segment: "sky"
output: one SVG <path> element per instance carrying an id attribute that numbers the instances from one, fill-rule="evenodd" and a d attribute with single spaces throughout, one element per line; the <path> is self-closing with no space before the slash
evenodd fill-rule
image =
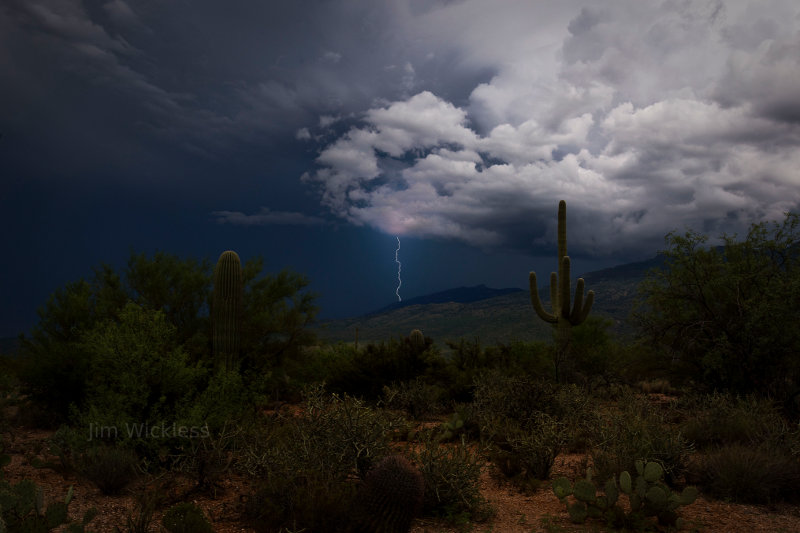
<path id="1" fill-rule="evenodd" d="M 286 268 L 307 276 L 323 317 L 355 316 L 397 301 L 397 256 L 402 264 L 401 297 L 408 298 L 459 286 L 526 287 L 528 271 L 554 271 L 557 203 L 567 201 L 569 252 L 575 274 L 654 256 L 668 232 L 691 228 L 712 236 L 744 232 L 753 221 L 777 220 L 800 207 L 800 9 L 796 0 L 563 0 L 556 2 L 533 0 L 302 0 L 284 1 L 4 0 L 0 6 L 0 241 L 6 256 L 0 263 L 0 336 L 14 336 L 36 324 L 36 311 L 53 291 L 106 263 L 121 271 L 131 253 L 165 253 L 214 261 L 223 250 L 234 249 L 245 260 L 261 255 L 270 273 Z"/>

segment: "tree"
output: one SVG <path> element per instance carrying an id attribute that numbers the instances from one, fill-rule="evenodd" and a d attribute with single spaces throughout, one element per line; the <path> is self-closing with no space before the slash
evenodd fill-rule
<path id="1" fill-rule="evenodd" d="M 800 215 L 787 213 L 783 223 L 753 223 L 744 241 L 738 242 L 736 236 L 722 235 L 723 247 L 706 247 L 707 237 L 694 231 L 679 235 L 674 232 L 666 235 L 665 266 L 651 272 L 640 286 L 640 297 L 634 316 L 645 338 L 666 349 L 672 359 L 672 367 L 685 376 L 710 389 L 728 389 L 738 392 L 761 392 L 786 397 L 794 394 L 800 385 L 799 377 L 800 331 L 798 327 L 800 294 Z"/>
<path id="2" fill-rule="evenodd" d="M 86 390 L 100 354 L 91 347 L 102 339 L 99 332 L 133 318 L 127 304 L 132 303 L 148 313 L 161 312 L 159 319 L 172 333 L 151 340 L 153 346 L 170 342 L 165 353 L 180 349 L 188 357 L 187 364 L 212 367 L 209 303 L 211 295 L 211 268 L 208 260 L 183 259 L 159 251 L 151 259 L 142 254 L 132 254 L 121 277 L 108 264 L 96 268 L 91 279 L 72 282 L 57 290 L 39 311 L 39 322 L 33 329 L 31 337 L 23 340 L 20 376 L 27 394 L 58 419 L 65 420 L 72 404 L 81 409 L 87 401 Z M 243 355 L 248 358 L 251 373 L 264 372 L 290 355 L 297 354 L 301 345 L 313 342 L 313 334 L 306 329 L 315 316 L 314 295 L 305 291 L 308 281 L 303 276 L 287 271 L 274 275 L 261 275 L 263 259 L 248 260 L 244 269 L 245 294 L 244 309 Z"/>
<path id="3" fill-rule="evenodd" d="M 210 263 L 207 258 L 201 261 L 191 258 L 182 259 L 176 256 L 162 252 L 156 252 L 151 260 L 144 254 L 131 254 L 125 271 L 126 291 L 128 298 L 147 309 L 164 311 L 167 319 L 176 329 L 177 340 L 191 353 L 197 358 L 207 355 L 209 339 L 208 303 L 212 276 Z"/>
<path id="4" fill-rule="evenodd" d="M 314 305 L 315 294 L 305 291 L 310 282 L 305 276 L 286 270 L 259 278 L 258 274 L 263 270 L 263 259 L 257 258 L 246 261 L 243 267 L 244 290 L 242 336 L 242 365 L 245 370 L 261 370 L 265 367 L 283 367 L 288 357 L 299 356 L 299 346 L 311 344 L 314 340 L 314 335 L 308 328 L 315 318 L 317 309 Z"/>

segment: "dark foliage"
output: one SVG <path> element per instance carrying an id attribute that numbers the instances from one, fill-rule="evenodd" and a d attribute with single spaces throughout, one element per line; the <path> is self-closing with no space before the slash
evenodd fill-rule
<path id="1" fill-rule="evenodd" d="M 716 248 L 705 247 L 707 237 L 691 230 L 681 236 L 673 232 L 666 237 L 665 267 L 653 271 L 640 287 L 641 296 L 635 316 L 643 335 L 666 350 L 674 374 L 710 389 L 724 389 L 741 393 L 766 392 L 785 400 L 798 396 L 800 369 L 796 355 L 800 350 L 800 330 L 797 326 L 797 303 L 800 299 L 800 214 L 787 213 L 783 223 L 760 223 L 752 225 L 744 241 L 737 241 L 735 236 L 723 236 L 724 246 Z"/>

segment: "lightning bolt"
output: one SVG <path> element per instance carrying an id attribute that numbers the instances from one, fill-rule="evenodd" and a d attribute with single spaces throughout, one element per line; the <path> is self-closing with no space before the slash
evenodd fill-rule
<path id="1" fill-rule="evenodd" d="M 401 275 L 401 263 L 398 258 L 398 256 L 400 249 L 400 241 L 399 236 L 396 236 L 398 245 L 397 249 L 395 253 L 395 261 L 398 266 L 398 285 L 396 289 L 396 294 L 399 301 L 403 301 L 399 293 L 400 288 L 402 284 Z"/>

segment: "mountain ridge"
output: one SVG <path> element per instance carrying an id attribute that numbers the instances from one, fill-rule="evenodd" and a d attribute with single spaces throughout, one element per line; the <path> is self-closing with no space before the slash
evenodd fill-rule
<path id="1" fill-rule="evenodd" d="M 483 284 L 474 286 L 465 286 L 448 289 L 398 302 L 393 303 L 361 316 L 369 316 L 379 314 L 414 305 L 425 305 L 435 303 L 446 303 L 450 302 L 459 303 L 467 303 L 495 297 L 515 292 L 520 292 L 524 289 L 515 288 L 492 289 Z"/>
<path id="2" fill-rule="evenodd" d="M 548 341 L 552 338 L 552 327 L 537 318 L 530 302 L 528 291 L 521 289 L 492 289 L 484 285 L 445 290 L 391 305 L 357 317 L 323 321 L 316 330 L 319 337 L 329 342 L 353 342 L 357 335 L 360 343 L 381 342 L 393 337 L 405 336 L 413 329 L 420 329 L 438 343 L 462 338 L 479 339 L 483 342 Z M 658 255 L 651 259 L 618 265 L 583 274 L 587 290 L 595 290 L 595 301 L 591 315 L 605 317 L 612 321 L 612 331 L 619 336 L 630 336 L 633 331 L 628 319 L 638 292 L 638 285 L 652 268 L 663 266 L 665 257 Z M 542 286 L 540 292 L 548 308 L 549 286 Z M 446 295 L 458 295 L 461 301 L 449 300 Z"/>

